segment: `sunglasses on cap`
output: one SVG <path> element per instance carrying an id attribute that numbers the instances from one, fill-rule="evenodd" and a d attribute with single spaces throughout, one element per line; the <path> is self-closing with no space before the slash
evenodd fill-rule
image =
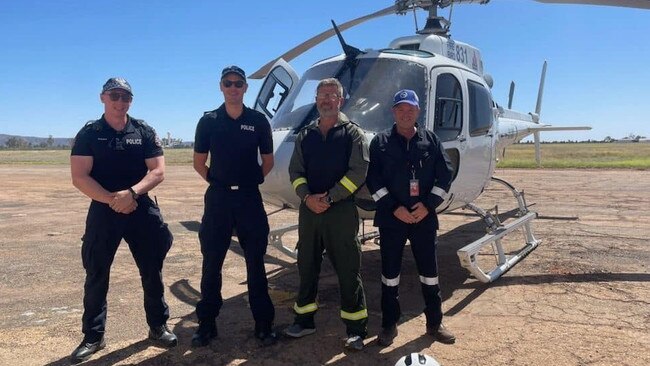
<path id="1" fill-rule="evenodd" d="M 233 81 L 225 79 L 223 80 L 222 81 L 222 85 L 227 88 L 229 88 L 233 86 L 233 85 L 237 88 L 242 88 L 245 84 L 246 83 L 242 80 Z"/>
<path id="2" fill-rule="evenodd" d="M 123 103 L 124 102 L 127 103 L 131 102 L 133 98 L 131 95 L 123 93 L 109 93 L 108 95 L 111 101 L 115 102 L 121 99 Z"/>

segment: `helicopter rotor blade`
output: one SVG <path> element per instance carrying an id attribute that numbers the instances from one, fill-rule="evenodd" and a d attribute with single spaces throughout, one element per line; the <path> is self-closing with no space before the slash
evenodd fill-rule
<path id="1" fill-rule="evenodd" d="M 598 5 L 610 6 L 625 7 L 644 9 L 650 9 L 650 0 L 618 0 L 614 1 L 608 0 L 534 0 L 542 3 L 570 4 Z"/>
<path id="2" fill-rule="evenodd" d="M 536 104 L 535 115 L 538 121 L 541 112 L 542 100 L 544 91 L 545 79 L 547 68 L 547 61 L 545 60 L 543 64 L 539 87 L 537 100 Z M 535 158 L 537 166 L 540 167 L 541 165 L 541 155 L 540 134 L 537 130 L 532 137 L 534 137 L 535 151 Z"/>
<path id="3" fill-rule="evenodd" d="M 252 79 L 260 79 L 266 76 L 274 63 L 280 58 L 281 58 L 288 62 L 325 40 L 336 34 L 334 29 L 330 29 L 317 35 L 297 46 L 280 56 L 274 59 L 266 64 L 249 76 Z M 338 27 L 341 32 L 366 21 L 369 20 L 396 12 L 397 8 L 396 4 L 378 11 L 352 20 L 344 23 Z"/>

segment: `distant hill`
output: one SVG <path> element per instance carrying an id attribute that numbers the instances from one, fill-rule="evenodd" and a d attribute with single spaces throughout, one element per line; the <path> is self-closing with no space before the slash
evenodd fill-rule
<path id="1" fill-rule="evenodd" d="M 21 136 L 14 135 L 0 134 L 0 146 L 5 148 L 10 147 L 14 148 L 19 147 L 69 147 L 72 140 L 72 138 L 68 138 L 52 137 L 53 138 L 47 137 Z M 13 143 L 20 143 L 21 145 L 8 146 Z M 9 142 L 9 145 L 6 143 Z"/>
<path id="2" fill-rule="evenodd" d="M 0 134 L 0 148 L 22 149 L 39 148 L 70 148 L 73 138 L 68 138 L 52 137 L 51 142 L 49 137 L 44 137 L 22 136 L 16 135 Z M 183 141 L 180 139 L 174 139 L 162 138 L 163 147 L 168 148 L 189 148 L 193 147 L 193 141 Z"/>

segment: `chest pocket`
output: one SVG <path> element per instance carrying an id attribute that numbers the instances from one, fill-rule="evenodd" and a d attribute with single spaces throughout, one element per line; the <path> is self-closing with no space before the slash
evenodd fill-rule
<path id="1" fill-rule="evenodd" d="M 410 166 L 408 158 L 405 151 L 401 149 L 401 147 L 396 144 L 386 144 L 380 148 L 382 155 L 386 156 L 383 166 L 383 176 L 390 179 L 397 177 L 407 175 L 410 171 Z"/>
<path id="2" fill-rule="evenodd" d="M 429 150 L 430 144 L 425 141 L 418 141 L 415 146 L 412 152 L 411 157 L 411 163 L 417 168 L 423 168 L 432 161 L 432 156 Z"/>

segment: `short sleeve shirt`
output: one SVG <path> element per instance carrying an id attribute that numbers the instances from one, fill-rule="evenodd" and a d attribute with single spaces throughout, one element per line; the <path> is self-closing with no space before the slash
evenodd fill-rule
<path id="1" fill-rule="evenodd" d="M 108 191 L 115 191 L 127 189 L 142 180 L 148 171 L 145 160 L 163 155 L 163 149 L 154 129 L 141 120 L 137 120 L 129 116 L 125 128 L 121 131 L 114 130 L 103 117 L 98 120 L 87 123 L 76 135 L 72 149 L 71 156 L 93 156 L 93 164 L 90 176 L 94 179 Z"/>
<path id="2" fill-rule="evenodd" d="M 228 186 L 256 186 L 264 182 L 264 178 L 261 166 L 258 161 L 258 154 L 273 154 L 273 142 L 270 124 L 264 115 L 254 110 L 244 106 L 243 112 L 237 119 L 233 119 L 227 114 L 224 103 L 217 110 L 207 113 L 199 120 L 196 130 L 194 151 L 198 153 L 210 153 L 210 165 L 208 173 L 208 182 Z"/>

